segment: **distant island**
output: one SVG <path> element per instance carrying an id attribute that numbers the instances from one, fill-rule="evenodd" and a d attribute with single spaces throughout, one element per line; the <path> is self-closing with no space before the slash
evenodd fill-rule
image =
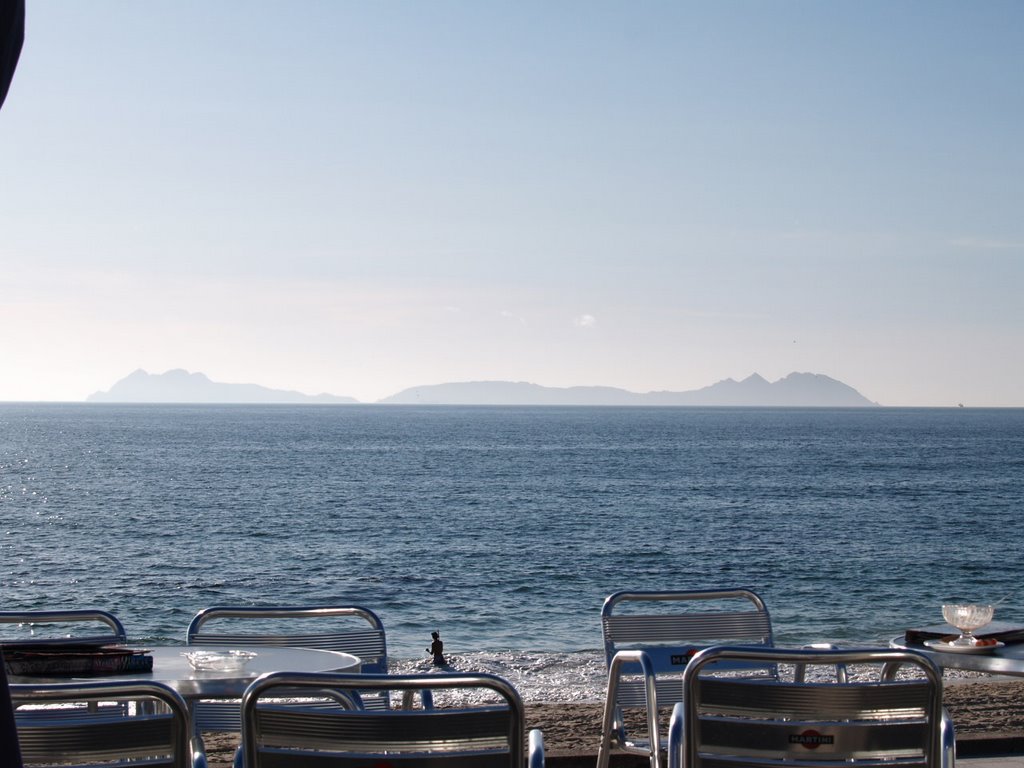
<path id="1" fill-rule="evenodd" d="M 848 385 L 821 374 L 795 372 L 774 382 L 769 382 L 756 373 L 740 381 L 729 378 L 698 390 L 637 393 L 622 389 L 602 386 L 548 387 L 526 382 L 490 381 L 449 383 L 413 387 L 378 401 L 382 404 L 451 405 L 715 406 L 782 407 L 866 407 L 879 406 Z M 293 391 L 272 389 L 255 384 L 230 384 L 211 381 L 205 374 L 176 369 L 162 374 L 150 374 L 140 369 L 116 383 L 107 392 L 96 392 L 87 398 L 87 402 L 106 403 L 316 404 L 354 404 L 360 402 L 353 398 L 327 394 L 309 395 Z"/>
<path id="2" fill-rule="evenodd" d="M 679 392 L 665 391 L 638 393 L 612 387 L 582 386 L 563 388 L 546 387 L 530 383 L 494 381 L 453 383 L 413 387 L 378 402 L 394 404 L 499 405 L 706 406 L 845 407 L 866 407 L 879 406 L 848 385 L 821 374 L 795 372 L 774 382 L 769 382 L 756 373 L 739 382 L 730 378 L 700 389 Z"/>
<path id="3" fill-rule="evenodd" d="M 97 392 L 87 397 L 87 402 L 108 403 L 262 404 L 350 404 L 359 402 L 353 398 L 327 394 L 309 395 L 294 391 L 273 389 L 255 384 L 238 384 L 213 382 L 203 373 L 191 373 L 182 369 L 174 369 L 161 374 L 149 374 L 145 370 L 139 369 L 115 383 L 108 392 Z"/>

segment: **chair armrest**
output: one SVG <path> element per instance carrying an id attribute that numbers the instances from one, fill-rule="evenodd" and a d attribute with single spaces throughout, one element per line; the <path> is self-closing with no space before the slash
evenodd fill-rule
<path id="1" fill-rule="evenodd" d="M 685 707 L 683 702 L 677 702 L 674 706 L 671 716 L 668 733 L 668 768 L 681 768 L 683 759 L 685 724 Z"/>
<path id="2" fill-rule="evenodd" d="M 955 731 L 954 724 L 945 707 L 943 707 L 940 728 L 941 747 L 942 751 L 941 760 L 941 764 L 943 768 L 955 768 Z"/>
<path id="3" fill-rule="evenodd" d="M 194 742 L 191 747 L 192 756 L 191 763 L 193 768 L 207 768 L 208 764 L 205 752 L 201 746 Z"/>
<path id="4" fill-rule="evenodd" d="M 533 729 L 529 732 L 528 739 L 528 768 L 544 768 L 545 764 L 544 743 L 542 731 L 538 729 Z"/>
<path id="5" fill-rule="evenodd" d="M 647 727 L 650 740 L 652 768 L 660 768 L 660 737 L 659 733 L 656 682 L 654 667 L 648 654 L 642 650 L 621 650 L 614 655 L 609 666 L 607 693 L 602 726 L 602 737 L 598 755 L 597 768 L 608 768 L 613 731 L 621 731 L 622 724 L 617 722 L 617 701 L 622 667 L 627 664 L 638 664 L 644 681 Z"/>

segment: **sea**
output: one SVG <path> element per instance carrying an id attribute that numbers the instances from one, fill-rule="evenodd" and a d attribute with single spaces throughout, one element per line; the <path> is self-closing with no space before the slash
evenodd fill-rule
<path id="1" fill-rule="evenodd" d="M 362 605 L 384 620 L 393 671 L 423 670 L 431 631 L 439 631 L 454 668 L 498 673 L 513 681 L 528 701 L 600 701 L 604 685 L 600 610 L 605 597 L 618 590 L 753 589 L 768 603 L 777 645 L 830 642 L 848 646 L 885 644 L 908 627 L 941 623 L 941 603 L 954 599 L 997 602 L 996 618 L 1024 623 L 1024 409 L 783 408 L 121 405 L 81 404 L 0 404 L 0 609 L 103 608 L 122 618 L 134 643 L 181 643 L 192 615 L 211 605 Z"/>

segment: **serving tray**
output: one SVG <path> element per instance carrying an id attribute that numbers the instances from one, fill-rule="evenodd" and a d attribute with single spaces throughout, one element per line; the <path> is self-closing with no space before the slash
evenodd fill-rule
<path id="1" fill-rule="evenodd" d="M 981 629 L 974 632 L 975 637 L 995 639 L 1007 644 L 1024 642 L 1024 626 L 1000 621 L 993 621 Z M 922 644 L 927 640 L 952 640 L 959 636 L 960 631 L 947 624 L 937 624 L 932 626 L 908 629 L 905 634 L 905 639 L 908 644 Z"/>

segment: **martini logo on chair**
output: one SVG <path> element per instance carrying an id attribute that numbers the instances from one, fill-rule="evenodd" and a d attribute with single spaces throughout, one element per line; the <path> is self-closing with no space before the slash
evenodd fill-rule
<path id="1" fill-rule="evenodd" d="M 808 749 L 816 749 L 822 745 L 830 745 L 834 744 L 834 736 L 830 735 L 822 734 L 812 729 L 808 729 L 798 734 L 790 734 L 788 743 L 801 745 Z"/>
<path id="2" fill-rule="evenodd" d="M 686 666 L 699 649 L 693 648 L 688 650 L 683 654 L 674 654 L 670 656 L 670 663 L 674 666 Z"/>

